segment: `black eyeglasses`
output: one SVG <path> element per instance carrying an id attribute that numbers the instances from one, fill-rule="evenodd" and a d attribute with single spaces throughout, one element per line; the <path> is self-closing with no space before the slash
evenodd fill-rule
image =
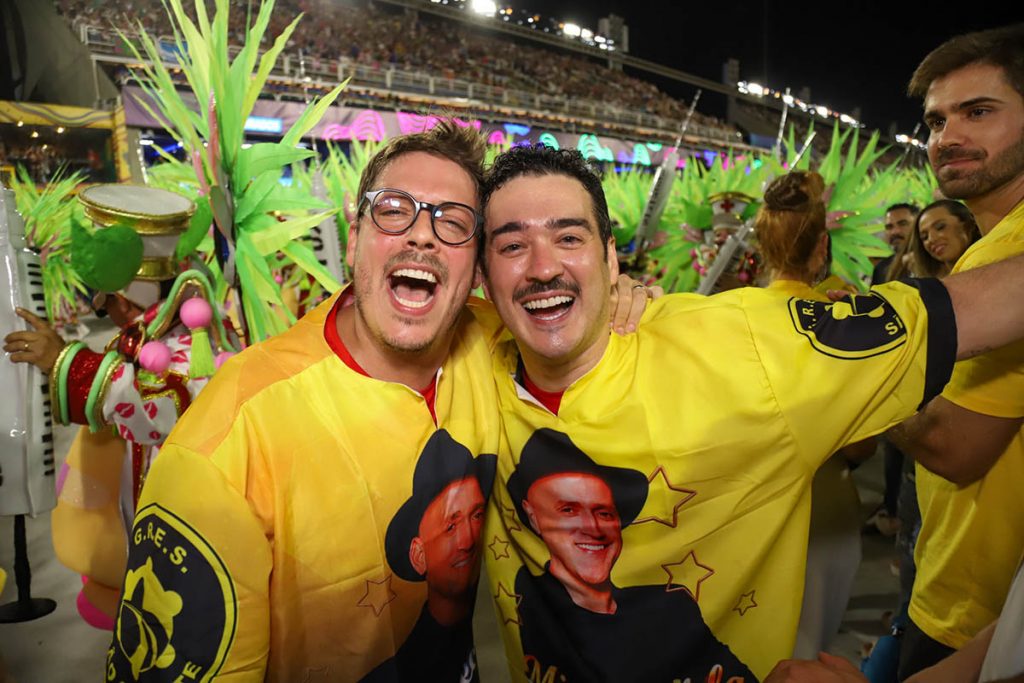
<path id="1" fill-rule="evenodd" d="M 456 202 L 447 202 L 435 204 L 419 201 L 404 191 L 387 188 L 366 192 L 360 204 L 360 215 L 367 202 L 369 206 L 369 214 L 376 227 L 385 233 L 395 235 L 404 233 L 414 224 L 420 211 L 426 208 L 429 212 L 433 233 L 443 243 L 452 246 L 457 246 L 467 243 L 476 235 L 482 225 L 482 218 L 472 207 Z"/>

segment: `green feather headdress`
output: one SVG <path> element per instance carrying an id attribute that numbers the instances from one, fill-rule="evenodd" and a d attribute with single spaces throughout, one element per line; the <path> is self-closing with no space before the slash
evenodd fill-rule
<path id="1" fill-rule="evenodd" d="M 70 252 L 73 223 L 84 224 L 85 220 L 81 206 L 75 199 L 74 190 L 85 178 L 85 173 L 78 172 L 65 176 L 62 170 L 40 191 L 24 167 L 19 166 L 16 175 L 11 180 L 16 206 L 24 221 L 27 244 L 39 252 L 43 270 L 43 282 L 46 313 L 51 324 L 61 320 L 73 319 L 76 308 L 76 293 L 86 293 L 86 288 L 71 263 Z"/>
<path id="2" fill-rule="evenodd" d="M 681 172 L 676 177 L 651 248 L 648 253 L 648 267 L 657 282 L 667 291 L 694 291 L 699 283 L 700 275 L 694 268 L 694 253 L 704 242 L 704 231 L 711 229 L 713 213 L 710 197 L 721 192 L 738 192 L 757 198 L 761 197 L 763 184 L 778 167 L 770 157 L 752 156 L 739 163 L 731 156 L 725 161 L 719 156 L 708 169 L 699 158 L 691 157 Z M 754 215 L 759 205 L 759 200 L 750 203 L 740 218 L 744 220 Z"/>
<path id="3" fill-rule="evenodd" d="M 879 134 L 876 130 L 860 150 L 859 130 L 855 129 L 840 130 L 837 122 L 834 127 L 829 150 L 820 162 L 818 172 L 822 175 L 825 185 L 826 221 L 832 241 L 833 272 L 851 284 L 866 288 L 872 269 L 871 258 L 887 256 L 892 253 L 890 247 L 876 235 L 883 230 L 884 214 L 887 206 L 900 201 L 904 201 L 906 182 L 901 181 L 896 162 L 880 169 L 877 164 L 887 149 L 878 147 Z M 792 128 L 790 129 L 787 162 L 791 165 L 796 154 Z M 806 171 L 810 164 L 810 155 L 804 155 L 795 168 Z"/>
<path id="4" fill-rule="evenodd" d="M 139 47 L 121 34 L 134 56 L 145 64 L 135 76 L 153 104 L 141 103 L 182 145 L 190 160 L 200 195 L 195 197 L 197 212 L 190 229 L 183 235 L 180 252 L 199 247 L 212 223 L 228 284 L 237 285 L 250 341 L 257 341 L 284 330 L 294 319 L 283 302 L 273 269 L 280 258 L 289 260 L 332 292 L 339 286 L 302 238 L 334 211 L 319 211 L 326 206 L 307 192 L 291 191 L 279 183 L 284 166 L 311 158 L 316 152 L 297 146 L 343 89 L 345 82 L 309 106 L 278 143 L 257 143 L 243 148 L 244 126 L 271 71 L 302 15 L 289 24 L 261 56 L 258 52 L 274 8 L 273 0 L 264 1 L 248 23 L 245 43 L 232 61 L 228 46 L 229 0 L 216 0 L 213 20 L 208 18 L 204 0 L 195 0 L 195 23 L 186 15 L 180 0 L 169 0 L 168 14 L 174 30 L 175 58 L 200 106 L 199 113 L 188 106 L 178 90 L 154 40 L 139 26 Z"/>

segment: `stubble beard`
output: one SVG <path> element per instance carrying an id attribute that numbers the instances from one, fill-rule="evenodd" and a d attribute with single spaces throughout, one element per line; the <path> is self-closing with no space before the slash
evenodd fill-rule
<path id="1" fill-rule="evenodd" d="M 975 171 L 960 174 L 954 169 L 952 177 L 943 177 L 943 170 L 936 174 L 940 189 L 945 196 L 951 199 L 968 200 L 984 196 L 1005 185 L 1024 173 L 1024 129 L 1022 129 L 1016 142 L 989 160 L 983 167 Z M 940 152 L 938 159 L 940 163 L 945 160 Z M 962 158 L 977 158 L 963 154 Z M 961 158 L 955 155 L 949 155 L 953 158 Z"/>
<path id="2" fill-rule="evenodd" d="M 419 340 L 409 341 L 387 335 L 384 331 L 370 324 L 371 319 L 368 315 L 368 306 L 367 295 L 372 289 L 370 276 L 366 276 L 358 269 L 353 269 L 353 296 L 358 315 L 363 322 L 363 326 L 371 335 L 378 346 L 388 352 L 404 355 L 413 355 L 430 350 L 441 337 L 452 332 L 468 298 L 468 287 L 461 305 L 452 306 L 433 335 Z M 429 321 L 398 316 L 398 321 L 402 326 L 413 327 L 429 325 Z M 394 315 L 393 311 L 385 310 L 383 315 Z M 388 288 L 386 280 L 381 286 Z"/>

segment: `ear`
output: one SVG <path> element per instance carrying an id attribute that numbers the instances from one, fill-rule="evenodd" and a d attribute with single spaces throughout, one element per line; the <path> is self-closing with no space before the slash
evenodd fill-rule
<path id="1" fill-rule="evenodd" d="M 474 269 L 474 274 L 473 281 L 471 289 L 475 290 L 483 285 L 486 293 L 486 285 L 484 281 L 482 272 L 481 268 L 479 264 L 477 264 Z"/>
<path id="2" fill-rule="evenodd" d="M 528 500 L 524 499 L 522 502 L 522 506 L 528 518 L 529 524 L 534 532 L 539 536 L 540 536 L 539 524 L 538 524 L 534 510 Z"/>
<path id="3" fill-rule="evenodd" d="M 409 550 L 409 556 L 410 562 L 416 572 L 421 575 L 425 575 L 426 571 L 425 551 L 421 538 L 417 536 L 412 539 Z"/>
<path id="4" fill-rule="evenodd" d="M 357 240 L 358 238 L 358 217 L 356 221 L 350 224 L 349 232 L 346 247 L 346 262 L 349 268 L 354 268 L 354 264 Z"/>
<path id="5" fill-rule="evenodd" d="M 617 279 L 619 274 L 619 270 L 615 239 L 613 235 L 608 240 L 606 247 L 607 254 L 606 255 L 610 276 L 610 280 L 613 284 Z"/>

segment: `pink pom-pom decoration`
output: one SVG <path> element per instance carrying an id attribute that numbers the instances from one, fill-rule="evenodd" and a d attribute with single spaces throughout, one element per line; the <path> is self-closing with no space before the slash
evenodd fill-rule
<path id="1" fill-rule="evenodd" d="M 220 369 L 223 364 L 235 354 L 227 351 L 221 351 L 215 358 L 215 368 Z"/>
<path id="2" fill-rule="evenodd" d="M 165 344 L 159 341 L 150 341 L 143 345 L 139 353 L 138 360 L 141 367 L 145 370 L 157 375 L 164 373 L 169 367 L 171 360 L 171 351 Z"/>
<path id="3" fill-rule="evenodd" d="M 190 329 L 204 328 L 208 326 L 212 319 L 212 310 L 207 301 L 199 297 L 195 297 L 184 302 L 181 307 L 179 313 L 182 322 Z"/>

